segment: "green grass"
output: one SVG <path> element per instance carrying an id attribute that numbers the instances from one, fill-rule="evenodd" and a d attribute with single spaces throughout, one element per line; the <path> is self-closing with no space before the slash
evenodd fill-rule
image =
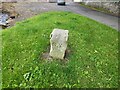
<path id="1" fill-rule="evenodd" d="M 118 34 L 117 30 L 113 29 L 112 28 L 80 15 L 71 13 L 72 12 L 47 12 L 31 18 L 22 22 L 17 23 L 14 27 L 1 31 L 2 35 L 2 84 L 3 88 L 8 88 L 20 87 L 27 88 L 31 87 L 36 88 L 40 88 L 45 87 L 43 88 L 62 87 L 69 87 L 90 88 L 95 87 L 93 88 L 100 87 L 112 87 L 110 88 L 118 87 Z M 67 61 L 55 59 L 51 61 L 42 59 L 42 53 L 49 52 L 49 47 L 50 34 L 54 28 L 66 29 L 69 30 L 68 50 L 70 51 L 67 56 Z"/>

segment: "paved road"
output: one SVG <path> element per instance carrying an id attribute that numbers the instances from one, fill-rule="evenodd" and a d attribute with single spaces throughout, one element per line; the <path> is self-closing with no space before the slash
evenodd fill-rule
<path id="1" fill-rule="evenodd" d="M 41 13 L 43 12 L 52 11 L 69 11 L 80 14 L 86 16 L 87 16 L 87 17 L 102 23 L 112 27 L 118 30 L 118 17 L 117 17 L 103 13 L 89 9 L 79 5 L 78 3 L 73 3 L 72 0 L 67 0 L 66 4 L 67 2 L 66 6 L 59 6 L 55 3 L 51 3 L 45 2 L 44 3 L 38 2 L 33 2 L 29 3 L 31 2 L 18 3 L 15 5 L 16 11 L 18 11 L 20 15 L 20 16 L 15 20 L 20 21 L 24 19 L 28 18 Z"/>

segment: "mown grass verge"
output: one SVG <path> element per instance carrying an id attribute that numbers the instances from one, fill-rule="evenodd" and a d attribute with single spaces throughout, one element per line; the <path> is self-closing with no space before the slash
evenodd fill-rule
<path id="1" fill-rule="evenodd" d="M 2 35 L 2 84 L 3 88 L 12 88 L 16 87 L 27 88 L 31 87 L 36 88 L 40 88 L 65 87 L 78 87 L 82 88 L 103 87 L 118 87 L 118 32 L 114 29 L 105 25 L 80 15 L 71 13 L 72 12 L 47 12 L 18 23 L 14 27 L 1 31 Z M 70 51 L 66 58 L 67 58 L 67 61 L 61 60 L 57 60 L 53 59 L 52 61 L 42 59 L 42 54 L 50 51 L 48 50 L 49 46 L 50 34 L 54 28 L 66 29 L 69 30 L 68 50 Z"/>

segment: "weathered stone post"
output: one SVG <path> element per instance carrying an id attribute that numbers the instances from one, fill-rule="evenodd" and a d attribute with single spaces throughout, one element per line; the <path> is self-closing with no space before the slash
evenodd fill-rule
<path id="1" fill-rule="evenodd" d="M 51 37 L 50 42 L 51 47 L 50 48 L 50 54 L 49 52 L 50 56 L 52 56 L 53 58 L 62 59 L 63 59 L 65 55 L 65 53 L 67 46 L 68 35 L 69 31 L 67 30 L 58 29 L 54 29 L 50 36 Z"/>

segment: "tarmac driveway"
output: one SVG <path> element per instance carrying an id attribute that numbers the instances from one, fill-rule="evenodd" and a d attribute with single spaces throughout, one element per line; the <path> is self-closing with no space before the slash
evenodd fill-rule
<path id="1" fill-rule="evenodd" d="M 67 6 L 59 6 L 55 3 L 41 2 L 22 2 L 16 3 L 15 8 L 18 13 L 19 13 L 19 17 L 15 19 L 17 20 L 15 21 L 20 21 L 33 16 L 44 12 L 51 11 L 69 11 L 71 12 L 80 14 L 84 16 L 88 16 L 87 17 L 102 23 L 112 27 L 118 30 L 118 17 L 110 15 L 100 12 L 92 10 L 88 8 L 86 8 L 82 6 L 81 6 L 77 3 L 73 3 L 72 0 L 67 0 L 66 5 Z"/>

